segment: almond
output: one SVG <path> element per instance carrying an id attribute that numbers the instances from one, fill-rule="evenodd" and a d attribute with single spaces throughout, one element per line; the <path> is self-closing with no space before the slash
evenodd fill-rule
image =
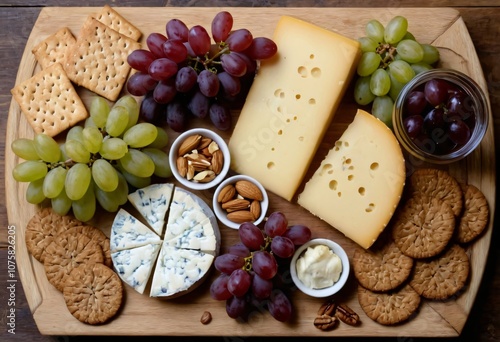
<path id="1" fill-rule="evenodd" d="M 237 223 L 251 222 L 255 221 L 255 219 L 253 215 L 250 211 L 246 210 L 240 210 L 238 211 L 234 211 L 230 213 L 227 214 L 227 218 L 231 221 Z"/>
<path id="2" fill-rule="evenodd" d="M 178 155 L 182 156 L 191 151 L 197 148 L 202 138 L 202 136 L 198 134 L 187 137 L 180 146 L 178 151 Z"/>
<path id="3" fill-rule="evenodd" d="M 202 183 L 207 183 L 211 181 L 215 178 L 215 174 L 213 171 L 209 170 L 204 170 L 206 171 L 202 171 L 196 174 L 193 178 L 194 181 Z"/>
<path id="4" fill-rule="evenodd" d="M 261 207 L 260 202 L 261 201 L 253 200 L 250 205 L 250 211 L 256 219 L 260 217 L 261 211 Z"/>
<path id="5" fill-rule="evenodd" d="M 222 209 L 224 209 L 229 212 L 231 212 L 249 208 L 250 204 L 251 203 L 247 200 L 241 199 L 233 199 L 222 204 Z"/>
<path id="6" fill-rule="evenodd" d="M 231 184 L 229 184 L 222 188 L 218 195 L 217 201 L 220 203 L 224 203 L 234 198 L 236 191 L 233 185 Z"/>
<path id="7" fill-rule="evenodd" d="M 188 160 L 183 157 L 178 157 L 176 163 L 177 169 L 181 177 L 185 178 L 187 173 L 188 167 Z"/>
<path id="8" fill-rule="evenodd" d="M 211 161 L 212 169 L 218 176 L 222 170 L 224 162 L 224 158 L 223 154 L 221 150 L 216 150 L 213 154 L 212 160 Z"/>
<path id="9" fill-rule="evenodd" d="M 263 200 L 263 195 L 260 189 L 253 183 L 249 181 L 245 180 L 241 180 L 236 182 L 235 187 L 237 192 L 242 196 L 249 199 L 261 201 Z"/>
<path id="10" fill-rule="evenodd" d="M 202 150 L 206 148 L 212 143 L 212 139 L 206 137 L 202 137 L 200 142 L 197 148 L 200 150 Z"/>
<path id="11" fill-rule="evenodd" d="M 219 150 L 219 145 L 214 141 L 213 141 L 208 145 L 208 149 L 211 154 L 212 154 L 216 151 Z"/>
<path id="12" fill-rule="evenodd" d="M 188 164 L 186 176 L 186 179 L 189 180 L 193 179 L 193 178 L 195 174 L 195 167 L 194 169 L 193 165 Z"/>

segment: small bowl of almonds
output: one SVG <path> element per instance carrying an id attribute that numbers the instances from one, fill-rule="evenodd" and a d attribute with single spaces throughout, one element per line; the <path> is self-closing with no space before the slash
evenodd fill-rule
<path id="1" fill-rule="evenodd" d="M 204 190 L 212 188 L 221 182 L 226 176 L 230 166 L 230 154 L 226 142 L 217 134 L 211 130 L 200 128 L 196 128 L 187 131 L 178 136 L 172 145 L 169 154 L 169 160 L 174 177 L 183 185 L 194 190 Z"/>
<path id="2" fill-rule="evenodd" d="M 245 222 L 251 222 L 257 225 L 264 220 L 268 208 L 269 202 L 266 190 L 258 181 L 251 177 L 244 175 L 237 175 L 226 179 L 217 188 L 213 197 L 213 209 L 218 219 L 225 225 L 234 229 L 238 229 L 241 224 Z"/>

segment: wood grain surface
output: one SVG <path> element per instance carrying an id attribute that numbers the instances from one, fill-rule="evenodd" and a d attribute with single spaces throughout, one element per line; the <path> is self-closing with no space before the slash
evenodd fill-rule
<path id="1" fill-rule="evenodd" d="M 440 303 L 435 307 L 428 307 L 430 312 L 437 314 L 438 318 L 441 314 L 451 312 L 454 314 L 450 316 L 451 326 L 451 331 L 455 331 L 454 335 L 459 331 L 461 331 L 465 323 L 465 329 L 461 336 L 468 336 L 463 333 L 471 332 L 476 333 L 480 327 L 485 330 L 479 332 L 487 341 L 490 337 L 494 338 L 496 336 L 494 328 L 498 322 L 498 314 L 494 306 L 489 306 L 490 303 L 485 304 L 485 296 L 489 295 L 487 290 L 486 294 L 481 293 L 475 302 L 477 303 L 475 308 L 473 305 L 475 296 L 461 296 L 457 301 L 460 308 L 454 307 L 448 303 Z M 466 172 L 455 170 L 456 175 L 460 177 L 473 175 L 471 179 L 475 183 L 494 184 L 495 174 L 485 174 L 490 178 L 485 178 L 482 172 L 476 174 L 467 172 L 470 170 L 477 169 L 477 160 L 481 160 L 481 166 L 487 169 L 492 167 L 492 163 L 494 171 L 494 159 L 489 159 L 490 164 L 484 164 L 483 160 L 488 158 L 485 158 L 488 149 L 480 152 L 481 154 L 478 159 L 472 158 L 460 168 L 468 171 Z M 442 23 L 443 32 L 448 32 L 449 36 L 445 35 L 440 35 L 440 40 L 435 41 L 444 46 L 450 46 L 447 44 L 463 44 L 464 41 L 468 42 L 468 36 L 467 31 L 464 31 L 464 24 L 461 18 L 455 13 L 457 20 L 454 21 L 455 24 L 450 26 Z M 26 310 L 27 306 L 24 300 L 22 290 L 18 283 L 16 295 L 16 304 L 19 308 L 24 308 L 24 312 L 20 309 L 18 311 L 17 321 L 18 327 L 18 336 L 23 333 L 20 327 L 30 327 L 32 334 L 23 336 L 40 336 L 36 328 L 33 323 L 30 312 Z M 242 336 L 253 335 L 252 331 L 238 331 L 238 327 L 232 327 L 231 325 L 221 324 L 221 326 L 214 325 L 212 328 L 218 333 L 205 333 L 202 330 L 191 334 L 183 332 L 189 330 L 193 331 L 193 326 L 189 327 L 192 322 L 187 321 L 185 329 L 181 328 L 178 330 L 180 335 L 201 335 L 199 336 L 212 335 L 216 336 L 220 335 L 237 336 L 237 338 L 241 338 Z M 492 273 L 488 273 L 489 268 L 490 269 L 494 270 L 496 265 L 491 266 L 492 257 L 490 252 L 490 258 L 481 260 L 478 266 L 482 269 L 485 264 L 486 273 L 484 279 L 481 274 L 477 276 L 469 286 L 469 288 L 490 289 L 494 289 L 498 284 L 498 280 Z M 37 11 L 32 9 L 8 9 L 4 12 L 2 8 L 1 16 L 2 14 L 2 25 L 14 22 L 15 20 L 8 20 L 11 15 L 17 13 L 17 20 L 18 19 L 23 18 L 23 20 L 36 19 Z M 22 52 L 26 43 L 30 44 L 33 43 L 26 39 L 28 38 L 29 32 L 14 32 L 11 27 L 8 26 L 7 33 L 11 33 L 17 37 L 21 36 L 24 37 L 24 42 L 21 38 L 21 43 L 14 39 L 7 42 L 8 47 L 12 47 L 12 51 L 17 51 L 18 55 L 17 64 L 12 67 L 17 69 L 20 59 L 20 51 Z M 49 300 L 43 304 L 47 306 L 48 312 L 42 310 L 38 313 L 44 321 L 52 325 L 45 333 L 54 333 L 57 329 L 57 323 L 61 317 L 64 318 L 65 316 L 58 313 L 54 316 L 48 314 L 52 305 L 57 306 L 58 305 L 57 301 L 53 302 Z M 382 333 L 381 336 L 386 335 L 391 335 L 394 339 L 403 336 L 414 336 L 418 335 L 433 336 L 438 336 L 449 335 L 449 331 L 445 330 L 432 330 L 432 324 L 425 323 L 428 333 L 419 334 L 415 334 L 408 331 L 400 331 L 396 337 L 394 334 L 388 333 Z M 485 77 L 482 81 L 482 85 L 490 90 L 492 102 L 498 101 L 498 92 L 495 92 L 497 86 L 495 72 L 491 73 L 484 72 Z M 490 63 L 494 63 L 492 57 L 487 53 L 487 57 L 478 59 L 479 60 L 471 61 L 471 56 L 462 56 L 469 61 L 469 65 L 466 65 L 464 71 L 474 74 L 478 71 L 473 68 L 482 65 L 484 69 L 485 62 L 487 67 L 491 65 L 493 68 L 493 64 L 487 64 Z M 362 12 L 357 11 L 350 17 L 355 18 L 352 22 L 348 21 L 350 29 L 347 33 L 353 37 L 359 36 L 360 34 L 355 27 L 356 27 L 355 22 L 366 22 L 367 17 L 363 16 Z M 278 329 L 274 321 L 267 329 L 264 321 L 264 326 L 267 330 L 260 331 L 257 335 L 270 335 L 277 336 L 290 334 L 290 332 L 286 332 L 282 329 Z M 484 18 L 482 15 L 486 12 L 482 9 L 476 9 L 465 12 L 470 14 L 471 17 L 476 19 L 471 21 L 478 27 L 484 27 Z M 7 251 L 7 237 L 6 230 L 2 229 L 0 242 L 2 247 L 2 265 L 7 265 L 7 253 L 3 253 Z M 329 133 L 333 137 L 339 134 L 339 133 L 349 120 L 348 114 L 339 116 L 340 124 Z M 74 11 L 64 12 L 63 10 L 64 17 L 71 21 L 71 25 L 78 27 L 78 19 L 72 15 L 76 15 Z M 484 253 L 486 256 L 489 248 L 489 243 L 475 247 L 474 246 L 473 254 L 479 252 Z M 3 109 L 6 104 L 10 103 L 10 98 L 7 87 L 7 91 L 1 93 L 2 99 L 1 104 Z M 470 310 L 473 315 L 480 315 L 480 319 L 477 316 L 469 317 L 469 321 L 479 319 L 481 326 L 479 326 L 474 324 L 471 328 L 471 323 L 466 324 L 467 316 Z M 4 228 L 11 224 L 17 225 L 16 222 L 8 221 L 5 212 L 5 206 L 2 205 L 0 213 L 5 221 Z M 419 32 L 417 35 L 427 36 L 431 30 L 426 26 L 424 25 L 418 28 Z M 205 305 L 212 307 L 215 303 L 203 301 L 203 298 L 194 298 L 193 301 L 198 304 Z M 190 303 L 184 303 L 180 301 L 179 305 L 173 305 L 177 308 L 191 312 L 191 309 L 184 308 L 192 303 L 190 298 Z M 32 289 L 27 290 L 29 294 L 28 297 L 31 303 L 37 300 L 37 294 L 33 294 Z M 385 18 L 393 14 L 382 8 L 379 13 L 382 21 L 385 16 Z M 1 129 L 5 132 L 6 115 L 3 111 L 0 117 L 2 121 Z M 7 302 L 8 294 L 7 292 L 2 292 L 2 302 L 0 305 L 3 308 Z M 490 41 L 493 46 L 493 48 L 484 41 L 485 46 L 481 46 L 478 48 L 491 49 L 495 49 L 494 40 L 492 37 Z M 268 13 L 273 11 L 267 9 L 263 9 L 255 13 L 255 15 L 260 15 Z M 68 327 L 71 335 L 80 333 L 79 329 L 74 331 L 75 327 Z M 493 113 L 494 119 L 492 123 L 494 127 L 498 124 L 495 110 Z M 27 70 L 31 69 L 31 71 L 35 70 L 36 66 L 29 63 L 27 63 Z M 346 103 L 343 107 L 347 112 L 351 106 L 352 108 L 352 103 Z M 150 331 L 147 325 L 138 330 L 148 333 Z M 188 3 L 195 6 L 201 6 L 201 2 L 192 1 Z M 491 136 L 487 139 L 495 142 L 492 145 L 498 145 L 498 141 L 494 141 L 492 130 Z M 11 192 L 7 190 L 6 195 L 7 202 L 11 197 Z M 494 201 L 494 188 L 490 188 L 490 196 L 493 196 L 493 203 Z M 434 10 L 431 14 L 427 14 L 428 17 L 431 17 L 440 11 Z M 5 69 L 1 72 L 7 72 L 11 74 L 18 70 L 7 70 Z M 98 331 L 100 332 L 91 332 L 97 334 L 110 334 L 110 331 L 104 332 Z M 474 32 L 471 32 L 472 40 L 478 49 L 475 39 L 474 41 Z M 227 5 L 237 6 L 234 1 L 229 1 Z M 338 331 L 339 335 L 351 335 L 350 333 L 342 332 Z M 51 289 L 45 289 L 41 292 L 51 293 Z M 10 77 L 12 80 L 10 86 L 11 88 L 13 86 L 15 78 Z M 193 20 L 197 20 L 197 16 L 193 12 L 192 16 Z M 269 29 L 263 25 L 262 28 L 263 32 Z M 6 283 L 7 278 L 6 274 L 1 276 L 5 279 L 4 283 Z M 467 33 L 465 37 L 459 37 L 463 32 Z M 4 334 L 9 338 L 12 338 L 16 336 Z M 185 322 L 182 320 L 174 322 L 179 323 L 181 324 Z M 257 33 L 258 33 L 260 29 L 251 29 Z M 482 303 L 481 309 L 477 309 L 476 307 Z M 294 328 L 285 327 L 286 330 L 293 330 Z M 439 17 L 439 19 L 451 19 L 447 16 L 444 18 Z M 136 312 L 132 311 L 132 317 L 135 317 Z M 0 153 L 4 153 L 3 144 Z M 133 293 L 132 295 L 131 303 L 134 303 Z M 76 340 L 78 337 L 71 337 L 71 340 Z M 332 23 L 328 22 L 326 26 L 331 25 L 334 27 Z M 222 310 L 220 318 L 224 318 Z M 426 312 L 427 306 L 421 311 Z M 219 5 L 220 1 L 216 2 L 215 6 Z M 219 333 L 217 332 L 224 331 L 229 333 Z M 58 16 L 56 15 L 52 17 L 48 16 L 52 19 Z M 461 17 L 466 21 L 468 17 Z M 11 128 L 9 123 L 9 132 L 6 133 L 9 134 Z M 473 53 L 472 58 L 477 58 Z M 175 14 L 175 8 L 171 12 Z M 160 21 L 166 21 L 165 17 Z M 5 48 L 1 52 L 8 51 Z M 470 65 L 472 65 L 473 69 L 469 69 Z M 466 23 L 468 28 L 470 29 L 467 21 Z M 171 5 L 176 5 L 173 1 Z M 411 18 L 411 13 L 407 16 Z M 493 254 L 494 259 L 497 254 Z M 35 313 L 35 318 L 37 318 L 37 313 Z M 152 22 L 159 19 L 155 18 Z M 434 38 L 428 38 L 432 41 Z M 327 145 L 322 147 L 326 149 Z M 7 312 L 8 308 L 3 311 Z M 143 5 L 147 5 L 146 1 Z M 57 22 L 55 18 L 53 22 Z M 306 298 L 303 302 L 307 302 Z M 123 334 L 115 332 L 115 334 Z M 5 190 L 0 187 L 0 190 Z M 224 338 L 229 340 L 229 337 Z M 92 9 L 85 9 L 90 11 Z M 155 309 L 153 305 L 153 312 Z M 215 310 L 214 310 L 214 312 L 220 312 Z M 423 314 L 420 312 L 419 316 Z M 45 339 L 45 337 L 41 337 L 40 338 Z M 125 5 L 129 3 L 127 1 Z M 151 30 L 157 30 L 156 28 Z M 208 197 L 210 194 L 206 194 Z M 488 237 L 488 243 L 490 237 Z M 195 320 L 197 322 L 197 316 Z M 308 335 L 306 332 L 304 335 Z M 49 30 L 48 26 L 46 29 Z M 484 35 L 482 39 L 484 40 Z M 4 145 L 6 144 L 2 141 Z"/>

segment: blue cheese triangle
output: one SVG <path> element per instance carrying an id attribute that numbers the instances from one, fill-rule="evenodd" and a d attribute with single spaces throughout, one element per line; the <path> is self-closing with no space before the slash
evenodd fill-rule
<path id="1" fill-rule="evenodd" d="M 171 201 L 174 185 L 169 183 L 162 184 L 153 184 L 141 189 L 139 189 L 128 195 L 128 199 L 132 204 L 145 219 L 155 232 L 160 236 L 162 236 L 165 223 L 165 218 Z"/>
<path id="2" fill-rule="evenodd" d="M 124 282 L 129 285 L 142 295 L 149 279 L 156 259 L 160 250 L 160 244 L 149 244 L 140 247 L 116 252 L 111 255 L 114 267 L 117 273 Z"/>
<path id="3" fill-rule="evenodd" d="M 217 240 L 211 220 L 207 217 L 206 219 L 193 227 L 193 228 L 185 230 L 184 232 L 173 238 L 168 240 L 164 240 L 164 245 L 178 248 L 199 250 L 209 254 L 215 254 L 217 247 Z"/>
<path id="4" fill-rule="evenodd" d="M 174 247 L 163 245 L 155 268 L 150 295 L 152 297 L 171 297 L 182 294 L 182 292 L 193 290 L 205 276 L 209 270 L 214 259 L 213 255 L 189 249 L 179 249 Z"/>
<path id="5" fill-rule="evenodd" d="M 116 215 L 111 227 L 110 242 L 110 248 L 112 252 L 143 246 L 149 244 L 161 244 L 162 241 L 159 236 L 140 221 L 131 215 L 124 209 L 120 209 Z"/>

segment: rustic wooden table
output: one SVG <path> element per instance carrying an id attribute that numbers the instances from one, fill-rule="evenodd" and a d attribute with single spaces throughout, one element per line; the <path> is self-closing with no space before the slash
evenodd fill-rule
<path id="1" fill-rule="evenodd" d="M 108 3 L 114 6 L 158 6 L 217 7 L 221 6 L 254 7 L 276 6 L 281 7 L 442 7 L 454 7 L 459 11 L 465 22 L 475 46 L 487 82 L 494 119 L 492 123 L 496 132 L 500 132 L 500 66 L 497 59 L 500 53 L 500 2 L 496 0 L 431 0 L 404 0 L 400 1 L 364 0 L 274 0 L 168 0 L 164 1 L 146 0 L 142 1 L 122 0 L 115 0 Z M 0 179 L 0 193 L 5 193 L 4 176 L 4 165 L 5 139 L 8 111 L 11 100 L 10 90 L 15 84 L 17 69 L 27 40 L 42 6 L 101 6 L 109 2 L 97 0 L 74 2 L 67 0 L 47 0 L 43 1 L 7 0 L 0 3 Z M 20 282 L 16 283 L 15 294 L 16 324 L 15 335 L 8 333 L 7 316 L 10 308 L 9 303 L 8 262 L 8 227 L 10 223 L 7 216 L 6 205 L 10 195 L 0 196 L 0 329 L 2 341 L 76 341 L 89 339 L 88 337 L 44 336 L 40 334 L 33 319 Z M 500 254 L 496 249 L 496 244 L 499 240 L 498 228 L 492 235 L 491 246 L 482 284 L 467 323 L 460 337 L 451 339 L 451 341 L 500 341 L 500 271 Z M 239 341 L 251 340 L 255 338 L 221 338 L 214 337 L 205 339 L 211 341 Z M 414 341 L 419 339 L 400 336 L 388 339 L 377 338 L 372 340 Z M 500 138 L 496 138 L 495 143 L 496 151 L 500 150 Z M 178 340 L 189 341 L 195 339 L 185 337 Z M 495 213 L 499 210 L 498 199 Z"/>

